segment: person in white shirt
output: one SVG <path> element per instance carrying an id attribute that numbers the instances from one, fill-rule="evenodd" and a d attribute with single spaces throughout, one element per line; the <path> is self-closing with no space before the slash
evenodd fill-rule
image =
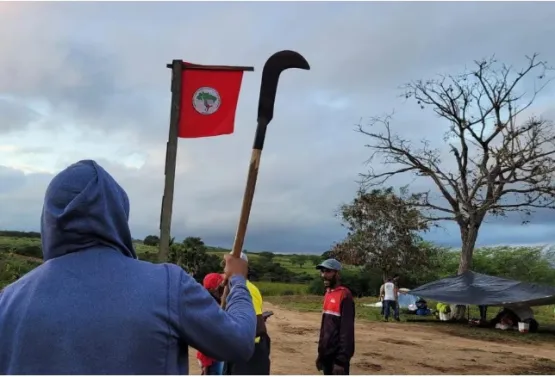
<path id="1" fill-rule="evenodd" d="M 384 300 L 383 298 L 384 312 L 385 320 L 388 321 L 390 314 L 392 308 L 394 310 L 393 317 L 396 321 L 399 321 L 399 311 L 397 303 L 397 290 L 391 278 L 388 278 L 386 283 L 384 285 Z"/>

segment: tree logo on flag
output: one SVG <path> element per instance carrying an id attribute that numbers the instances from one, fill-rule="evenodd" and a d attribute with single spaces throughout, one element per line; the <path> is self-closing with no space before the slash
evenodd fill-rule
<path id="1" fill-rule="evenodd" d="M 203 115 L 211 115 L 217 111 L 221 104 L 221 98 L 218 92 L 214 88 L 208 87 L 200 87 L 194 94 L 192 99 L 194 109 L 199 113 Z"/>

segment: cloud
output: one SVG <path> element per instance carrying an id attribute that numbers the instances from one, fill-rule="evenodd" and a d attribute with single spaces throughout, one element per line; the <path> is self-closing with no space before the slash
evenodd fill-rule
<path id="1" fill-rule="evenodd" d="M 0 165 L 7 167 L 0 171 L 0 228 L 37 230 L 42 197 L 50 176 L 78 159 L 93 158 L 102 163 L 127 189 L 132 203 L 131 224 L 136 238 L 158 232 L 170 98 L 170 72 L 164 65 L 176 58 L 206 64 L 254 65 L 256 70 L 245 74 L 236 119 L 236 133 L 226 137 L 179 141 L 173 227 L 175 236 L 200 235 L 209 243 L 231 246 L 238 218 L 255 127 L 261 69 L 267 57 L 281 49 L 299 50 L 311 64 L 311 71 L 287 71 L 281 77 L 276 102 L 275 116 L 269 128 L 245 248 L 287 251 L 323 251 L 345 234 L 333 215 L 338 205 L 351 199 L 369 151 L 363 147 L 367 140 L 353 130 L 359 119 L 396 110 L 395 129 L 413 140 L 427 139 L 442 148 L 445 126 L 434 115 L 398 98 L 400 84 L 442 72 L 459 72 L 472 61 L 495 53 L 499 59 L 517 65 L 524 61 L 523 56 L 538 51 L 545 59 L 554 61 L 555 53 L 546 48 L 555 34 L 553 3 L 212 3 L 0 3 L 0 119 Z M 482 232 L 486 240 L 497 243 L 534 232 L 515 226 L 510 237 L 493 225 Z M 538 99 L 543 113 L 551 112 L 552 87 Z M 457 231 L 432 234 L 432 239 L 458 243 Z M 538 224 L 549 227 L 552 222 L 547 212 L 537 215 Z M 409 176 L 394 182 L 399 185 L 413 182 Z"/>
<path id="2" fill-rule="evenodd" d="M 0 98 L 0 133 L 9 132 L 15 130 L 19 130 L 25 127 L 30 123 L 34 121 L 38 118 L 38 114 L 27 106 L 16 101 L 5 98 Z"/>

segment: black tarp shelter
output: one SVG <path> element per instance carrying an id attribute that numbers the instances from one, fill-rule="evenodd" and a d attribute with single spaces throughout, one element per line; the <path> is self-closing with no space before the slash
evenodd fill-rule
<path id="1" fill-rule="evenodd" d="M 530 306 L 537 306 L 555 304 L 555 287 L 517 281 L 468 271 L 460 275 L 449 277 L 428 283 L 410 291 L 410 294 L 449 304 L 503 306 L 513 304 L 522 304 Z"/>

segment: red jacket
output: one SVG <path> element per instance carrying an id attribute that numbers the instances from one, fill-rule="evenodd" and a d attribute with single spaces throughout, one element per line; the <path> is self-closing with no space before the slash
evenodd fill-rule
<path id="1" fill-rule="evenodd" d="M 209 273 L 204 277 L 203 281 L 203 285 L 208 291 L 215 289 L 222 283 L 224 279 L 222 274 L 214 273 Z M 216 360 L 209 357 L 203 354 L 198 350 L 196 357 L 200 362 L 202 367 L 208 367 L 212 365 Z M 215 298 L 218 303 L 220 302 Z"/>
<path id="2" fill-rule="evenodd" d="M 197 351 L 197 353 L 196 357 L 199 361 L 200 362 L 202 367 L 208 367 L 212 365 L 215 361 L 215 359 L 213 359 L 203 354 L 199 351 Z"/>
<path id="3" fill-rule="evenodd" d="M 320 359 L 332 359 L 334 363 L 340 366 L 346 366 L 354 354 L 354 326 L 355 314 L 354 301 L 351 292 L 345 287 L 339 286 L 328 291 L 324 298 L 323 312 L 320 333 L 318 348 L 318 354 Z"/>

